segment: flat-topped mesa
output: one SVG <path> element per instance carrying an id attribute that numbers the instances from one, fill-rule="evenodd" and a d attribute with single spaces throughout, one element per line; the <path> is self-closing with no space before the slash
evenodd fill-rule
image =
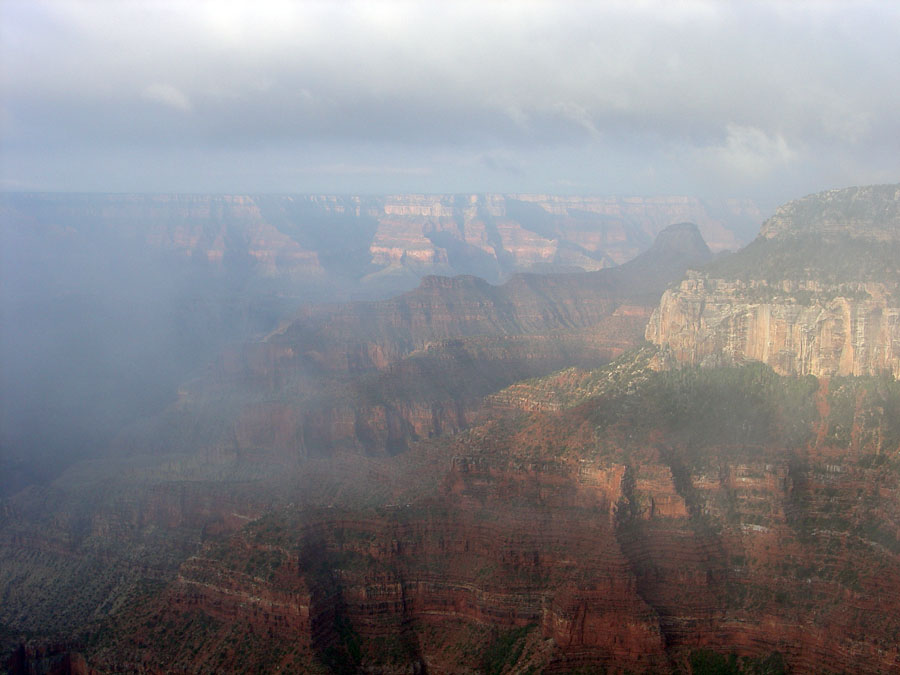
<path id="1" fill-rule="evenodd" d="M 766 363 L 781 374 L 818 376 L 891 374 L 900 378 L 900 213 L 900 186 L 874 186 L 830 191 L 797 200 L 779 208 L 775 216 L 763 225 L 760 237 L 742 251 L 708 265 L 700 272 L 689 272 L 683 282 L 664 293 L 646 328 L 646 339 L 664 348 L 659 364 L 716 365 L 756 360 Z"/>

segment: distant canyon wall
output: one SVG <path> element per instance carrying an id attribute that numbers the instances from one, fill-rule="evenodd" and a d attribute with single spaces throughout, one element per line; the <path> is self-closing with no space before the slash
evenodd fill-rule
<path id="1" fill-rule="evenodd" d="M 420 277 L 430 274 L 472 274 L 495 282 L 521 271 L 590 271 L 625 262 L 650 246 L 656 235 L 672 222 L 696 222 L 712 251 L 738 248 L 751 226 L 761 220 L 759 208 L 750 201 L 732 200 L 714 204 L 689 197 L 591 197 L 501 194 L 354 196 L 314 195 L 119 195 L 9 194 L 0 199 L 0 216 L 12 229 L 7 236 L 50 248 L 83 245 L 84 240 L 113 240 L 196 263 L 248 268 L 256 276 L 298 284 L 330 284 L 337 279 L 350 286 L 412 288 Z"/>
<path id="2" fill-rule="evenodd" d="M 575 197 L 544 195 L 489 195 L 406 195 L 389 197 L 368 212 L 378 220 L 378 226 L 369 249 L 373 263 L 396 264 L 408 261 L 433 264 L 449 264 L 453 255 L 453 244 L 464 244 L 474 254 L 483 253 L 502 266 L 507 265 L 516 270 L 528 269 L 533 266 L 555 264 L 590 270 L 631 259 L 666 226 L 678 222 L 696 222 L 712 251 L 739 247 L 740 237 L 728 226 L 741 225 L 760 216 L 759 208 L 748 202 L 732 201 L 719 207 L 721 214 L 694 197 Z"/>

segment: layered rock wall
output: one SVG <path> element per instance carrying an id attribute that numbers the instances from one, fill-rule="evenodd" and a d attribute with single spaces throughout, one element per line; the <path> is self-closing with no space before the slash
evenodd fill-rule
<path id="1" fill-rule="evenodd" d="M 0 201 L 0 214 L 10 226 L 51 247 L 64 240 L 121 242 L 184 259 L 216 265 L 246 261 L 263 277 L 313 284 L 324 274 L 364 284 L 388 278 L 392 272 L 407 270 L 406 288 L 422 275 L 473 273 L 497 281 L 517 271 L 536 269 L 594 270 L 625 262 L 644 250 L 668 224 L 685 221 L 696 222 L 713 250 L 737 247 L 741 242 L 735 231 L 756 220 L 759 210 L 752 205 L 717 207 L 688 197 L 565 197 L 549 195 L 398 195 L 375 197 L 319 195 L 15 195 Z"/>
<path id="2" fill-rule="evenodd" d="M 900 378 L 900 307 L 894 306 L 879 283 L 831 288 L 813 283 L 785 283 L 776 289 L 763 282 L 727 281 L 693 273 L 678 286 L 665 292 L 646 329 L 647 339 L 663 347 L 676 362 L 694 365 L 736 363 L 752 360 L 763 361 L 781 374 L 826 376 L 843 375 L 872 375 L 887 372 Z"/>

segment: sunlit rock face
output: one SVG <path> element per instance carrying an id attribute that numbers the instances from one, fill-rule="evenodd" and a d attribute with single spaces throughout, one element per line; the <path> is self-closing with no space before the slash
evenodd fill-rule
<path id="1" fill-rule="evenodd" d="M 676 288 L 665 292 L 646 329 L 647 339 L 666 348 L 675 361 L 692 365 L 738 363 L 748 360 L 762 361 L 781 374 L 828 376 L 839 375 L 872 375 L 888 372 L 900 378 L 900 308 L 889 301 L 882 284 L 868 284 L 857 287 L 858 297 L 816 297 L 805 305 L 791 295 L 792 289 L 814 294 L 817 285 L 809 284 L 799 288 L 789 283 L 774 289 L 762 282 L 747 284 L 740 281 L 728 281 L 693 273 Z M 752 296 L 770 292 L 776 297 L 766 302 L 753 301 Z"/>
<path id="2" fill-rule="evenodd" d="M 666 290 L 646 329 L 646 339 L 666 348 L 662 361 L 710 365 L 757 360 L 768 364 L 781 374 L 828 376 L 889 374 L 900 376 L 900 208 L 900 189 L 896 186 L 873 186 L 830 191 L 806 197 L 783 206 L 763 226 L 759 238 L 741 252 L 717 261 L 700 272 L 691 272 L 678 286 Z"/>
<path id="3" fill-rule="evenodd" d="M 551 276 L 519 275 L 500 288 L 470 277 L 426 277 L 417 290 L 386 301 L 308 308 L 264 338 L 227 350 L 206 372 L 180 386 L 178 400 L 162 416 L 117 437 L 116 454 L 72 465 L 53 483 L 33 485 L 0 502 L 0 638 L 26 631 L 76 637 L 90 633 L 82 659 L 100 672 L 368 672 L 373 673 L 688 672 L 690 657 L 703 648 L 758 661 L 776 654 L 791 672 L 896 672 L 900 666 L 900 384 L 887 378 L 781 378 L 764 366 L 653 371 L 649 346 L 597 367 L 638 342 L 650 313 L 659 304 L 647 335 L 668 345 L 670 358 L 703 363 L 775 358 L 780 368 L 841 368 L 849 339 L 856 361 L 882 359 L 895 322 L 892 242 L 839 233 L 839 259 L 830 244 L 813 255 L 790 244 L 806 235 L 760 240 L 756 248 L 685 277 L 685 267 L 708 264 L 710 254 L 695 225 L 666 228 L 653 248 L 631 263 L 590 273 Z M 343 214 L 370 213 L 364 203 L 325 201 Z M 416 212 L 444 218 L 425 201 Z M 52 656 L 83 662 L 64 648 Z M 803 358 L 787 359 L 804 339 Z M 12 658 L 42 658 L 22 648 Z"/>

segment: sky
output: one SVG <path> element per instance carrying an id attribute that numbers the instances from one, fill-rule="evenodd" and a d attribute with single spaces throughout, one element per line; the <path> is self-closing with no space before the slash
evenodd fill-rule
<path id="1" fill-rule="evenodd" d="M 0 0 L 0 189 L 8 191 L 392 193 L 407 192 L 536 192 L 574 194 L 686 194 L 703 198 L 746 197 L 766 206 L 831 187 L 900 181 L 900 2 L 575 2 L 481 1 L 407 2 L 152 1 Z"/>

